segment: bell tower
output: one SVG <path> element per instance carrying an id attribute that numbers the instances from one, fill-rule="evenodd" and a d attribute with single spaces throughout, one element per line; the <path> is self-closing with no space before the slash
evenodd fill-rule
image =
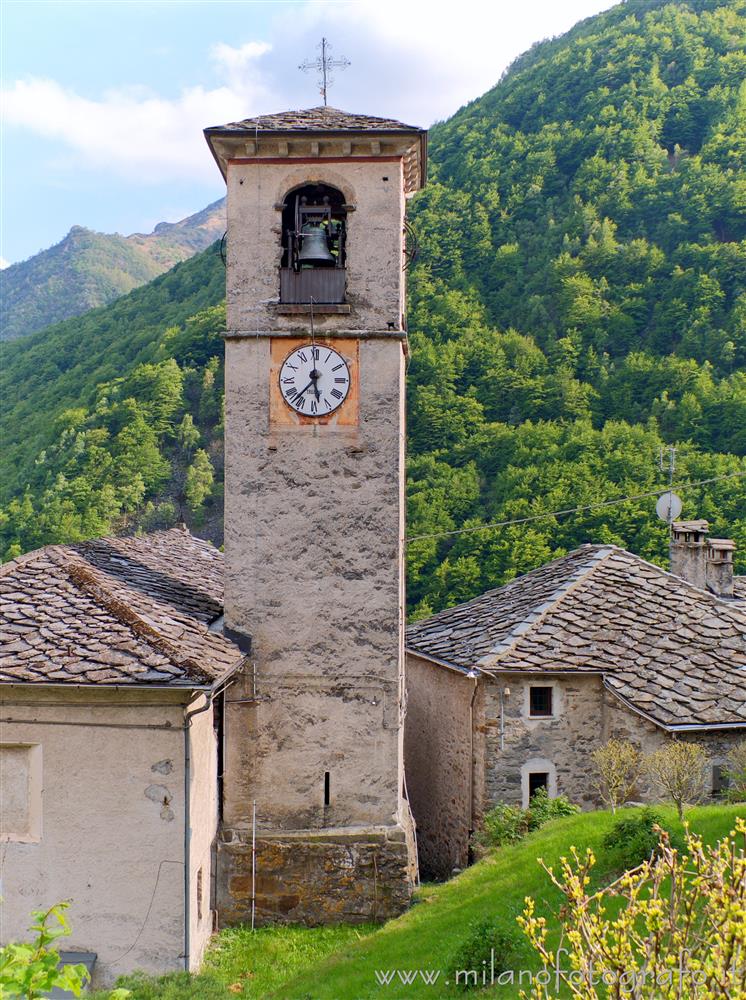
<path id="1" fill-rule="evenodd" d="M 405 200 L 425 183 L 426 132 L 395 121 L 320 108 L 255 118 L 205 130 L 206 139 L 227 183 L 227 329 L 225 347 L 225 629 L 250 649 L 251 670 L 227 694 L 222 828 L 218 850 L 217 903 L 224 924 L 248 920 L 322 922 L 384 919 L 407 905 L 414 875 L 413 829 L 403 781 L 404 471 L 405 256 Z"/>

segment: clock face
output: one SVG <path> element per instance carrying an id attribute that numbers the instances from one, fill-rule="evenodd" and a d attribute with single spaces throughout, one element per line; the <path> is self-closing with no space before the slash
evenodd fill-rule
<path id="1" fill-rule="evenodd" d="M 340 407 L 347 397 L 350 387 L 350 372 L 346 361 L 337 351 L 325 345 L 308 343 L 297 348 L 283 361 L 279 375 L 279 385 L 283 399 L 294 411 L 313 417 L 320 417 L 331 413 Z"/>

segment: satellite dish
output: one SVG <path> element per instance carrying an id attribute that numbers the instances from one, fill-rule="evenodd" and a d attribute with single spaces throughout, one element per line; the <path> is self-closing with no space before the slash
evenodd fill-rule
<path id="1" fill-rule="evenodd" d="M 656 505 L 656 512 L 659 518 L 668 523 L 678 518 L 682 510 L 682 500 L 678 495 L 669 491 L 662 494 L 659 498 Z"/>

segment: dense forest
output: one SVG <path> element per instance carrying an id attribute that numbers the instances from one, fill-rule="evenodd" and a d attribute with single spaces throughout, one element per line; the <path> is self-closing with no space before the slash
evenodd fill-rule
<path id="1" fill-rule="evenodd" d="M 599 504 L 654 491 L 668 480 L 658 463 L 660 448 L 674 443 L 685 516 L 708 518 L 715 533 L 736 538 L 746 565 L 746 8 L 745 0 L 627 3 L 580 24 L 564 37 L 536 45 L 513 65 L 495 88 L 431 131 L 431 182 L 409 207 L 421 250 L 411 273 L 408 317 L 412 354 L 409 370 L 409 599 L 414 616 L 458 602 L 589 540 L 613 542 L 665 563 L 667 535 L 650 496 L 608 507 Z M 48 542 L 168 524 L 184 516 L 194 529 L 219 541 L 222 481 L 221 422 L 223 270 L 214 248 L 108 306 L 4 348 L 0 392 L 3 397 L 0 544 L 4 558 Z M 488 523 L 528 518 L 522 524 L 479 530 Z M 577 507 L 591 508 L 563 516 L 546 514 Z"/>

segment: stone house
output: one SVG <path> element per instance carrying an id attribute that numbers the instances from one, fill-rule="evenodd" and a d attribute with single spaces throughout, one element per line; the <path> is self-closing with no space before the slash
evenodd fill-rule
<path id="1" fill-rule="evenodd" d="M 3 898 L 0 904 L 3 940 L 24 938 L 32 909 L 69 899 L 73 938 L 61 940 L 63 948 L 90 956 L 96 984 L 105 984 L 133 969 L 165 971 L 197 967 L 213 928 L 212 854 L 219 816 L 220 747 L 224 692 L 246 659 L 240 648 L 211 627 L 223 612 L 222 556 L 212 546 L 177 528 L 138 538 L 100 540 L 69 546 L 49 546 L 0 566 L 0 853 Z"/>
<path id="2" fill-rule="evenodd" d="M 550 796 L 561 794 L 589 809 L 600 805 L 588 755 L 612 737 L 629 739 L 648 752 L 672 737 L 705 743 L 710 756 L 712 794 L 719 792 L 724 759 L 735 742 L 746 737 L 746 602 L 739 598 L 745 581 L 733 580 L 732 541 L 706 538 L 707 522 L 681 522 L 674 525 L 670 565 L 690 579 L 668 572 L 612 545 L 586 545 L 473 600 L 410 625 L 407 632 L 407 676 L 408 710 L 405 731 L 406 776 L 418 833 L 421 871 L 440 877 L 469 862 L 469 839 L 484 813 L 499 801 L 526 806 L 534 790 L 545 786 Z M 637 796 L 646 800 L 655 793 L 641 782 Z"/>

